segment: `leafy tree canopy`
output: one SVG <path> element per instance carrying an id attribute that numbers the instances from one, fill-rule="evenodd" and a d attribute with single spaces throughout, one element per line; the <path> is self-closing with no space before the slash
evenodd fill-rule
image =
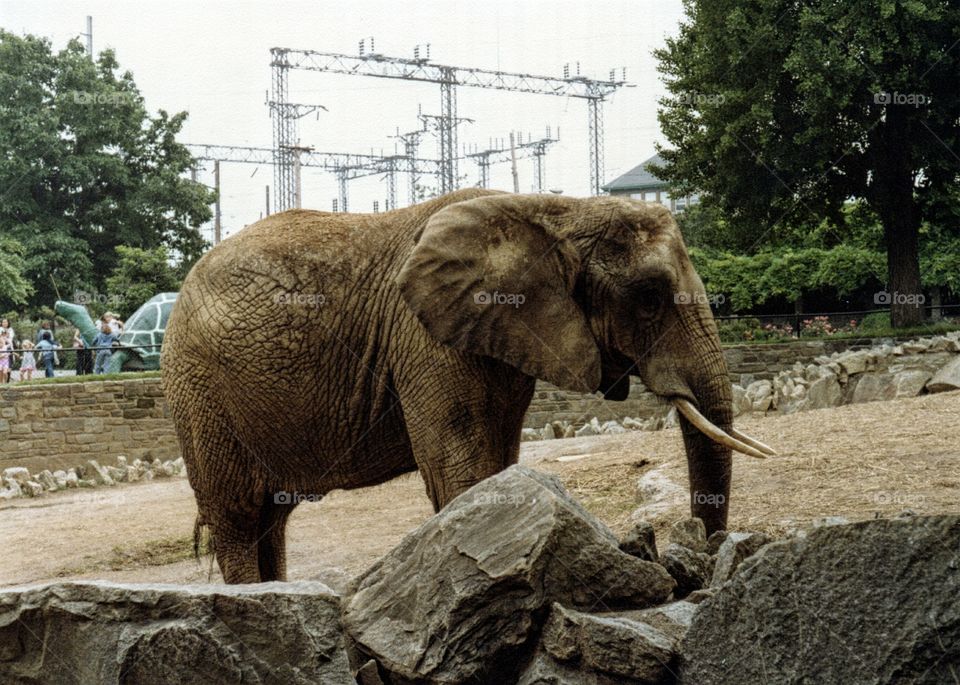
<path id="1" fill-rule="evenodd" d="M 19 243 L 8 237 L 0 236 L 0 311 L 5 311 L 10 307 L 24 304 L 32 291 L 32 287 L 23 275 L 25 264 L 22 256 L 23 248 Z"/>
<path id="2" fill-rule="evenodd" d="M 47 40 L 0 31 L 0 234 L 13 238 L 22 246 L 23 274 L 34 291 L 27 295 L 30 306 L 51 305 L 58 292 L 65 298 L 77 290 L 101 290 L 114 265 L 115 248 L 127 245 L 149 250 L 165 245 L 188 265 L 198 258 L 205 246 L 197 228 L 211 216 L 212 192 L 183 176 L 195 163 L 186 148 L 175 141 L 187 113 L 149 115 L 131 74 L 121 71 L 112 51 L 105 51 L 93 62 L 77 40 L 56 54 Z"/>
<path id="3" fill-rule="evenodd" d="M 766 0 L 685 0 L 687 21 L 657 54 L 670 96 L 661 102 L 660 123 L 671 148 L 660 150 L 666 164 L 654 171 L 672 183 L 678 194 L 702 193 L 704 204 L 722 210 L 731 242 L 755 252 L 795 240 L 797 230 L 824 220 L 841 232 L 836 243 L 846 242 L 844 207 L 851 199 L 860 199 L 880 219 L 889 290 L 917 294 L 921 286 L 920 247 L 924 222 L 956 237 L 960 223 L 960 93 L 955 84 L 960 68 L 960 6 L 940 0 L 853 0 L 849 2 Z M 893 306 L 894 325 L 914 324 L 921 314 L 917 307 Z"/>
<path id="4" fill-rule="evenodd" d="M 163 245 L 149 250 L 119 245 L 116 249 L 118 259 L 112 273 L 106 280 L 106 285 L 109 296 L 110 307 L 123 318 L 129 316 L 147 300 L 158 293 L 179 290 L 182 279 L 175 268 L 171 265 L 169 253 Z"/>

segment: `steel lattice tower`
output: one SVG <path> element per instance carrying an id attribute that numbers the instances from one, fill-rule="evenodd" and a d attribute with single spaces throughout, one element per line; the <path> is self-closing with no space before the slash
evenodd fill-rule
<path id="1" fill-rule="evenodd" d="M 272 50 L 273 55 L 271 88 L 272 102 L 276 104 L 270 107 L 273 122 L 274 201 L 277 212 L 292 208 L 295 203 L 295 184 L 292 147 L 297 143 L 296 119 L 288 115 L 287 107 L 289 86 L 289 68 L 285 61 L 285 55 L 279 50 Z"/>
<path id="2" fill-rule="evenodd" d="M 603 134 L 602 95 L 588 99 L 588 125 L 590 168 L 590 186 L 592 195 L 599 195 L 604 181 L 604 147 Z"/>
<path id="3" fill-rule="evenodd" d="M 605 98 L 627 83 L 624 78 L 616 79 L 612 71 L 608 80 L 592 79 L 567 73 L 561 78 L 474 68 L 437 65 L 415 53 L 414 59 L 395 58 L 372 52 L 358 56 L 284 48 L 271 48 L 274 69 L 300 69 L 356 76 L 376 77 L 436 83 L 441 86 L 441 140 L 440 185 L 443 192 L 454 190 L 458 185 L 457 171 L 456 88 L 462 86 L 526 93 L 587 99 L 588 107 L 590 189 L 592 194 L 599 194 L 603 183 L 603 139 L 602 104 Z M 286 98 L 286 77 L 275 74 L 275 90 Z M 278 153 L 281 162 L 287 158 Z M 295 136 L 288 134 L 287 141 Z"/>
<path id="4" fill-rule="evenodd" d="M 441 153 L 440 158 L 441 165 L 440 184 L 441 194 L 450 193 L 458 187 L 457 162 L 457 123 L 456 76 L 455 68 L 444 67 L 440 70 L 442 75 L 441 86 L 441 115 L 438 123 Z"/>

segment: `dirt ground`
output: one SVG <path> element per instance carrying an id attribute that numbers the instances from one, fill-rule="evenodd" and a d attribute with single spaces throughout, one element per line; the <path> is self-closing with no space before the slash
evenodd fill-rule
<path id="1" fill-rule="evenodd" d="M 852 520 L 895 515 L 907 509 L 919 514 L 960 513 L 960 391 L 902 400 L 855 405 L 778 417 L 745 417 L 736 422 L 740 428 L 777 449 L 780 455 L 763 460 L 735 455 L 730 527 L 780 533 L 823 516 L 844 516 Z M 5 552 L 0 557 L 0 585 L 14 585 L 61 579 L 106 579 L 123 582 L 219 583 L 220 575 L 207 557 L 199 565 L 192 557 L 191 540 L 196 505 L 185 478 L 57 494 L 34 500 L 18 500 L 0 506 L 0 536 Z M 522 444 L 521 462 L 558 475 L 570 491 L 619 535 L 627 529 L 633 511 L 654 523 L 658 531 L 688 514 L 686 466 L 678 429 Z M 288 526 L 289 579 L 320 579 L 337 588 L 379 558 L 432 513 L 419 476 L 411 474 L 378 487 L 332 493 L 321 502 L 301 504 Z M 656 487 L 638 488 L 640 479 Z"/>

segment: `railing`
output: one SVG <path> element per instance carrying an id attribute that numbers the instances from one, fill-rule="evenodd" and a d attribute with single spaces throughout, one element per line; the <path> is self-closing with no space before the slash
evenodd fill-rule
<path id="1" fill-rule="evenodd" d="M 151 349 L 161 348 L 161 344 L 127 345 L 115 344 L 111 346 L 68 347 L 58 346 L 49 351 L 55 352 L 58 357 L 59 363 L 54 366 L 59 369 L 75 369 L 79 372 L 77 361 L 77 356 L 85 352 L 89 353 L 88 361 L 80 375 L 92 374 L 96 353 L 102 350 L 109 350 L 113 352 L 128 350 Z M 17 355 L 11 359 L 9 371 L 19 371 L 20 365 L 15 361 L 18 357 L 22 363 L 22 356 L 25 351 L 33 353 L 36 364 L 33 373 L 35 379 L 43 376 L 45 369 L 45 363 L 41 355 L 47 351 L 37 347 L 29 348 L 17 347 L 4 352 L 0 350 L 0 355 Z"/>
<path id="2" fill-rule="evenodd" d="M 772 326 L 779 327 L 782 334 L 797 338 L 804 337 L 804 329 L 813 329 L 814 333 L 808 337 L 823 337 L 824 323 L 829 324 L 830 328 L 841 333 L 856 333 L 855 326 L 850 326 L 853 320 L 858 326 L 866 315 L 890 313 L 890 308 L 836 312 L 813 312 L 782 314 L 761 314 L 715 315 L 715 319 L 719 322 L 758 321 L 762 327 Z M 928 305 L 924 307 L 927 316 L 920 326 L 935 324 L 940 320 L 960 317 L 960 305 L 945 305 L 934 307 Z M 942 319 L 930 319 L 931 314 L 936 310 Z M 867 337 L 872 335 L 869 330 L 864 330 L 863 335 Z M 787 325 L 791 330 L 788 335 L 786 329 Z"/>

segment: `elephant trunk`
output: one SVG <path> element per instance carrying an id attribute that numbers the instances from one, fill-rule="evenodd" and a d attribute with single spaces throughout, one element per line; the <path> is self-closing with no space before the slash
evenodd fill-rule
<path id="1" fill-rule="evenodd" d="M 677 408 L 687 457 L 692 515 L 702 519 L 709 534 L 726 527 L 729 502 L 732 464 L 731 449 L 757 456 L 765 456 L 744 436 L 737 438 L 732 426 L 732 389 L 715 322 L 708 307 L 680 307 L 669 349 L 664 337 L 664 347 L 654 351 L 646 358 L 642 374 L 645 384 L 657 394 L 673 402 Z"/>
<path id="2" fill-rule="evenodd" d="M 703 519 L 708 535 L 718 530 L 725 529 L 727 523 L 732 469 L 732 452 L 730 446 L 723 444 L 709 435 L 682 412 L 679 416 L 687 459 L 690 490 L 690 503 L 692 516 Z M 726 364 L 718 346 L 716 353 L 711 353 L 702 369 L 698 369 L 699 378 L 693 379 L 690 386 L 694 391 L 700 414 L 714 426 L 727 435 L 732 433 L 732 392 Z"/>

